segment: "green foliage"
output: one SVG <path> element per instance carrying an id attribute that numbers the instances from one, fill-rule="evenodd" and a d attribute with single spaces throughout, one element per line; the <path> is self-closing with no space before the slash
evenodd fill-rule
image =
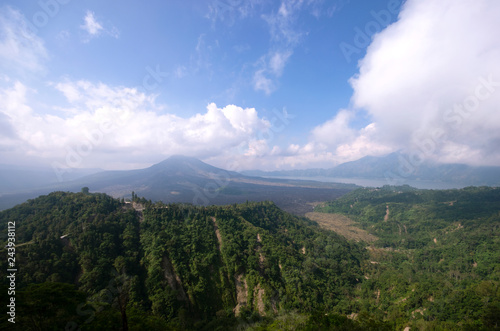
<path id="1" fill-rule="evenodd" d="M 39 284 L 32 284 L 20 291 L 16 291 L 15 299 L 16 305 L 16 311 L 15 324 L 8 322 L 3 318 L 0 325 L 2 329 L 15 330 L 63 330 L 68 322 L 73 321 L 76 323 L 83 321 L 82 317 L 77 314 L 78 305 L 85 300 L 86 294 L 76 290 L 74 285 L 61 283 L 46 282 Z M 6 288 L 1 288 L 2 292 L 2 303 L 10 299 L 6 297 L 7 292 Z"/>
<path id="2" fill-rule="evenodd" d="M 127 322 L 130 328 L 175 329 L 212 327 L 225 329 L 230 326 L 260 322 L 263 314 L 271 316 L 294 309 L 305 311 L 320 309 L 332 310 L 345 296 L 352 296 L 352 292 L 361 277 L 360 265 L 366 254 L 358 244 L 348 242 L 334 233 L 322 230 L 309 220 L 285 213 L 270 202 L 214 207 L 195 207 L 191 205 L 151 203 L 133 194 L 133 203 L 121 202 L 103 194 L 55 192 L 0 213 L 0 227 L 4 231 L 8 221 L 16 221 L 18 265 L 22 265 L 22 272 L 18 273 L 17 283 L 19 288 L 56 281 L 75 285 L 80 293 L 86 293 L 83 298 L 77 296 L 80 306 L 80 319 L 72 327 L 86 329 L 119 329 Z M 1 270 L 6 270 L 5 260 L 0 262 Z M 133 210 L 140 205 L 140 211 Z"/>
<path id="3" fill-rule="evenodd" d="M 451 325 L 458 330 L 488 328 L 495 324 L 495 310 L 500 299 L 498 288 L 500 277 L 500 188 L 470 187 L 460 190 L 419 190 L 408 187 L 385 187 L 378 189 L 358 189 L 337 200 L 318 207 L 317 211 L 341 213 L 358 222 L 362 228 L 379 237 L 374 247 L 369 247 L 371 263 L 364 264 L 366 281 L 358 288 L 359 301 L 356 305 L 373 313 L 384 310 L 385 319 L 395 321 L 399 328 L 409 323 L 419 330 L 446 329 Z"/>
<path id="4" fill-rule="evenodd" d="M 419 190 L 408 187 L 386 187 L 379 189 L 360 189 L 316 209 L 344 214 L 380 239 L 372 246 L 348 241 L 333 232 L 320 229 L 315 222 L 285 213 L 270 202 L 249 203 L 237 205 L 200 207 L 184 204 L 154 204 L 132 193 L 133 202 L 120 201 L 103 194 L 57 192 L 32 200 L 0 213 L 0 231 L 6 231 L 8 221 L 16 223 L 17 300 L 19 309 L 19 329 L 118 330 L 127 326 L 129 330 L 223 330 L 238 329 L 261 330 L 378 330 L 403 329 L 407 326 L 420 330 L 484 330 L 498 328 L 500 308 L 500 189 L 481 188 L 441 191 Z M 0 259 L 1 295 L 6 301 L 7 261 Z M 4 315 L 0 320 L 1 326 L 10 326 Z"/>

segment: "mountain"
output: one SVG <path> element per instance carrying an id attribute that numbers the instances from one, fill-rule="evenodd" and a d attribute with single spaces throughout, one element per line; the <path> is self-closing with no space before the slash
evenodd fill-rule
<path id="1" fill-rule="evenodd" d="M 387 181 L 387 184 L 398 185 L 404 184 L 408 181 L 430 181 L 438 183 L 446 183 L 458 186 L 468 186 L 472 185 L 479 186 L 483 185 L 492 186 L 500 186 L 500 167 L 475 167 L 462 164 L 442 164 L 430 162 L 421 162 L 416 161 L 412 162 L 410 156 L 400 153 L 392 153 L 385 156 L 378 157 L 372 156 L 367 156 L 355 161 L 347 162 L 332 168 L 326 169 L 314 169 L 279 171 L 266 172 L 260 171 L 246 171 L 242 174 L 258 176 L 275 177 L 319 177 L 375 179 Z"/>
<path id="2" fill-rule="evenodd" d="M 195 158 L 176 155 L 148 168 L 128 171 L 106 171 L 84 177 L 71 184 L 76 187 L 88 186 L 94 191 L 105 192 L 114 196 L 128 196 L 133 190 L 140 195 L 144 193 L 152 199 L 165 199 L 165 201 L 188 202 L 186 199 L 193 200 L 192 191 L 198 189 L 208 187 L 224 186 L 227 182 L 245 178 L 243 175 L 211 166 Z"/>
<path id="3" fill-rule="evenodd" d="M 21 194 L 6 195 L 0 196 L 0 209 L 9 208 L 30 198 L 56 191 L 64 191 L 79 192 L 83 187 L 87 187 L 93 192 L 103 192 L 117 198 L 129 198 L 132 192 L 140 196 L 154 201 L 191 203 L 195 205 L 201 205 L 241 203 L 247 201 L 258 201 L 271 200 L 288 211 L 299 213 L 309 211 L 312 207 L 306 203 L 334 199 L 356 187 L 351 185 L 275 179 L 267 179 L 247 176 L 215 167 L 207 164 L 195 158 L 176 155 L 148 168 L 124 171 L 105 171 L 80 178 L 70 182 L 50 186 Z"/>

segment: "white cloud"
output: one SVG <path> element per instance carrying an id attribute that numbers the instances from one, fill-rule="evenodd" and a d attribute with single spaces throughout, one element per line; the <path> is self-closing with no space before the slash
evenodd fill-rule
<path id="1" fill-rule="evenodd" d="M 318 2 L 315 1 L 285 0 L 281 4 L 278 11 L 261 16 L 268 23 L 272 46 L 266 55 L 262 56 L 256 64 L 257 68 L 254 74 L 254 89 L 257 91 L 262 91 L 269 95 L 276 89 L 278 80 L 281 76 L 288 61 L 293 54 L 294 49 L 299 45 L 305 33 L 296 28 L 296 23 L 298 17 L 303 9 Z"/>
<path id="2" fill-rule="evenodd" d="M 16 136 L 16 143 L 23 148 L 18 151 L 19 155 L 31 155 L 56 160 L 60 166 L 81 167 L 123 167 L 127 164 L 136 164 L 139 158 L 144 166 L 172 154 L 180 154 L 207 157 L 220 154 L 236 148 L 243 143 L 251 146 L 249 150 L 262 150 L 262 143 L 257 141 L 257 133 L 270 127 L 270 123 L 259 117 L 255 109 L 231 105 L 221 108 L 212 103 L 208 105 L 206 111 L 187 118 L 172 114 L 162 112 L 162 107 L 156 104 L 154 96 L 147 95 L 131 88 L 110 86 L 103 84 L 94 84 L 87 81 L 65 82 L 53 85 L 66 96 L 71 108 L 61 116 L 39 114 L 29 106 L 28 96 L 31 91 L 21 83 L 17 83 L 9 89 L 0 91 L 4 101 L 0 104 L 1 125 L 9 125 Z"/>
<path id="3" fill-rule="evenodd" d="M 84 24 L 79 27 L 87 33 L 87 35 L 84 40 L 84 42 L 88 42 L 92 38 L 97 37 L 104 33 L 114 38 L 119 38 L 119 30 L 114 26 L 108 29 L 105 29 L 102 23 L 97 20 L 94 12 L 88 10 L 83 18 Z"/>
<path id="4" fill-rule="evenodd" d="M 93 12 L 89 11 L 87 11 L 85 16 L 84 19 L 84 24 L 80 27 L 84 30 L 87 31 L 88 34 L 93 35 L 98 35 L 103 29 L 101 23 L 97 22 Z"/>
<path id="5" fill-rule="evenodd" d="M 354 93 L 352 99 L 353 110 L 341 110 L 330 120 L 313 129 L 308 143 L 303 146 L 291 145 L 283 159 L 289 165 L 334 164 L 358 159 L 367 155 L 381 155 L 402 149 L 414 156 L 445 162 L 454 162 L 481 165 L 500 165 L 500 90 L 500 35 L 492 31 L 500 31 L 500 3 L 494 0 L 446 0 L 437 2 L 432 0 L 408 0 L 404 5 L 397 21 L 375 36 L 364 57 L 359 64 L 359 73 L 350 80 Z M 355 129 L 354 125 L 365 111 L 371 123 L 362 129 Z"/>
<path id="6" fill-rule="evenodd" d="M 261 57 L 258 63 L 258 67 L 261 67 L 254 74 L 253 81 L 255 90 L 264 92 L 268 95 L 275 91 L 277 87 L 277 83 L 276 81 L 282 74 L 288 60 L 293 52 L 290 50 L 279 50 L 271 52 L 265 56 Z"/>
<path id="7" fill-rule="evenodd" d="M 281 76 L 287 61 L 292 54 L 292 52 L 288 50 L 289 51 L 278 51 L 271 55 L 269 62 L 269 67 L 274 75 L 278 77 Z"/>
<path id="8" fill-rule="evenodd" d="M 334 118 L 328 121 L 323 124 L 318 126 L 312 130 L 312 140 L 317 143 L 323 144 L 326 146 L 335 147 L 339 145 L 340 143 L 352 140 L 356 134 L 355 130 L 349 127 L 350 122 L 355 114 L 347 110 L 340 110 Z"/>
<path id="9" fill-rule="evenodd" d="M 253 78 L 254 86 L 255 90 L 259 91 L 263 91 L 268 95 L 269 95 L 275 90 L 275 86 L 273 81 L 270 79 L 266 77 L 264 69 L 259 69 L 261 70 L 256 71 Z"/>
<path id="10" fill-rule="evenodd" d="M 5 71 L 14 71 L 16 74 L 28 72 L 40 72 L 44 70 L 43 62 L 48 58 L 48 53 L 45 47 L 43 40 L 38 37 L 30 27 L 30 23 L 26 19 L 20 12 L 9 7 L 4 6 L 0 8 L 0 66 Z"/>
<path id="11" fill-rule="evenodd" d="M 411 152 L 420 152 L 440 160 L 470 163 L 481 162 L 492 164 L 500 164 L 500 150 L 491 146 L 500 140 L 500 115 L 498 108 L 500 97 L 500 35 L 492 31 L 500 31 L 500 2 L 493 0 L 446 0 L 437 2 L 430 0 L 407 0 L 397 21 L 375 37 L 364 59 L 360 61 L 360 73 L 350 81 L 354 89 L 353 102 L 355 107 L 365 109 L 377 125 L 377 138 L 381 143 L 394 145 L 398 148 L 405 148 Z M 432 140 L 434 147 L 424 150 L 422 146 L 426 141 L 428 146 Z M 472 105 L 471 110 L 467 111 L 468 104 Z M 472 159 L 471 155 L 482 156 Z"/>
<path id="12" fill-rule="evenodd" d="M 262 0 L 247 0 L 243 1 L 239 0 L 211 0 L 208 6 L 208 11 L 205 17 L 210 20 L 211 20 L 214 25 L 219 21 L 224 22 L 228 25 L 233 25 L 237 19 L 243 19 L 253 15 L 255 11 L 255 8 L 266 2 Z"/>
<path id="13" fill-rule="evenodd" d="M 281 3 L 280 7 L 276 13 L 265 15 L 263 15 L 264 20 L 268 23 L 270 30 L 271 40 L 286 46 L 294 46 L 298 44 L 304 33 L 299 31 L 295 26 L 295 23 L 300 13 L 306 6 L 310 4 L 303 1 L 291 0 L 286 0 Z"/>

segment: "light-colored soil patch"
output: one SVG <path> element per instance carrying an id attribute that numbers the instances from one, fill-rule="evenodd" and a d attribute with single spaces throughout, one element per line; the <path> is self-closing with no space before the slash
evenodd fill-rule
<path id="1" fill-rule="evenodd" d="M 420 308 L 415 310 L 412 312 L 412 317 L 415 318 L 415 314 L 420 313 L 422 315 L 424 315 L 424 312 L 428 309 L 424 308 Z"/>
<path id="2" fill-rule="evenodd" d="M 384 222 L 388 221 L 390 212 L 389 211 L 389 205 L 386 205 L 386 213 L 384 217 Z"/>
<path id="3" fill-rule="evenodd" d="M 247 293 L 248 289 L 246 279 L 244 279 L 244 275 L 240 274 L 239 276 L 235 277 L 235 281 L 237 298 L 237 303 L 234 309 L 233 310 L 235 314 L 235 316 L 239 316 L 242 307 L 246 306 L 247 304 Z"/>
<path id="4" fill-rule="evenodd" d="M 263 268 L 265 260 L 265 258 L 262 254 L 262 253 L 259 252 L 259 264 L 261 268 Z"/>
<path id="5" fill-rule="evenodd" d="M 34 243 L 33 239 L 32 241 L 27 242 L 16 245 L 15 247 L 21 247 L 27 245 L 33 244 Z M 63 238 L 61 237 L 61 239 L 65 239 Z"/>
<path id="6" fill-rule="evenodd" d="M 265 306 L 263 300 L 264 293 L 264 289 L 262 289 L 259 283 L 256 288 L 255 286 L 254 293 L 254 307 L 256 307 L 258 311 L 261 316 L 265 316 L 266 315 L 265 310 Z"/>
<path id="7" fill-rule="evenodd" d="M 312 212 L 305 215 L 305 216 L 310 219 L 318 223 L 321 228 L 333 231 L 343 236 L 349 240 L 372 242 L 376 241 L 378 238 L 364 230 L 357 227 L 357 223 L 353 221 L 344 215 L 326 213 Z"/>
<path id="8" fill-rule="evenodd" d="M 145 208 L 145 207 L 143 204 L 134 202 L 125 202 L 125 205 L 121 208 L 125 210 L 126 210 L 131 208 L 135 210 L 137 215 L 139 218 L 139 222 L 143 222 L 144 221 L 144 217 L 143 212 Z"/>
<path id="9" fill-rule="evenodd" d="M 214 229 L 218 242 L 218 248 L 219 252 L 221 252 L 222 240 L 220 232 L 218 228 L 217 223 L 215 217 L 211 217 L 212 221 L 213 221 Z"/>

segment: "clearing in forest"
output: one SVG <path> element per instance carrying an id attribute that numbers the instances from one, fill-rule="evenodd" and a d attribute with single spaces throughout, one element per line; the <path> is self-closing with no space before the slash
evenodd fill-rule
<path id="1" fill-rule="evenodd" d="M 343 236 L 349 240 L 372 242 L 376 241 L 379 238 L 356 226 L 358 224 L 345 216 L 340 214 L 336 214 L 315 212 L 308 212 L 305 216 L 310 219 L 318 223 L 321 228 L 333 231 Z"/>

